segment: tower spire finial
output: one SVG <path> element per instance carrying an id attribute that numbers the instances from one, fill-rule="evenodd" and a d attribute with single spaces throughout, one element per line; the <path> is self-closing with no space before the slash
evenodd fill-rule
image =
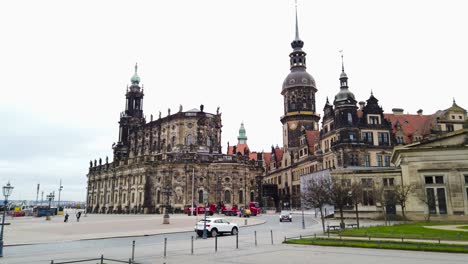
<path id="1" fill-rule="evenodd" d="M 137 73 L 138 66 L 136 62 L 135 64 L 135 72 L 131 79 L 131 83 L 135 85 L 136 84 L 137 86 L 140 82 L 140 78 Z"/>
<path id="2" fill-rule="evenodd" d="M 297 8 L 297 0 L 295 0 L 295 15 L 296 21 L 295 40 L 300 40 L 299 35 L 298 19 Z"/>
<path id="3" fill-rule="evenodd" d="M 344 60 L 343 49 L 342 49 L 338 52 L 340 52 L 342 61 L 342 71 L 344 74 Z"/>

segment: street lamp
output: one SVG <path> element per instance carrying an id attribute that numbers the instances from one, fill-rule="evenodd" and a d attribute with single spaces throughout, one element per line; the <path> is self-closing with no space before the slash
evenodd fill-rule
<path id="1" fill-rule="evenodd" d="M 60 210 L 60 202 L 61 192 L 63 188 L 62 184 L 62 180 L 60 178 L 60 185 L 58 191 L 59 191 L 58 202 L 58 206 L 57 204 L 58 210 L 59 212 Z"/>
<path id="2" fill-rule="evenodd" d="M 4 225 L 6 214 L 8 199 L 8 198 L 11 194 L 14 187 L 10 185 L 9 181 L 6 186 L 3 186 L 3 194 L 5 198 L 4 200 L 4 204 L 3 213 L 1 230 L 0 235 L 0 257 L 3 257 L 3 239 Z"/>
<path id="3" fill-rule="evenodd" d="M 54 193 L 51 192 L 50 194 L 45 197 L 49 200 L 48 212 L 46 218 L 46 220 L 51 220 L 51 203 L 55 196 Z"/>

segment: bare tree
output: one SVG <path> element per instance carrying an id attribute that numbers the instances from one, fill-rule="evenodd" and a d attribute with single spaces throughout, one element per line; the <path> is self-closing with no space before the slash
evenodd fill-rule
<path id="1" fill-rule="evenodd" d="M 349 193 L 350 200 L 351 204 L 353 204 L 355 208 L 355 210 L 357 225 L 358 229 L 360 227 L 359 218 L 359 214 L 358 205 L 362 202 L 363 192 L 363 187 L 361 182 L 360 181 L 356 181 L 352 183 L 350 192 Z"/>
<path id="2" fill-rule="evenodd" d="M 331 181 L 329 177 L 315 177 L 305 183 L 304 190 L 301 194 L 304 205 L 315 208 L 319 208 L 320 212 L 323 231 L 325 234 L 325 217 L 323 213 L 323 209 L 325 205 L 330 203 L 330 193 Z"/>
<path id="3" fill-rule="evenodd" d="M 403 220 L 406 220 L 406 201 L 407 203 L 409 197 L 414 191 L 416 186 L 413 184 L 403 185 L 403 183 L 400 185 L 398 185 L 394 187 L 395 197 L 396 203 L 400 205 L 402 209 L 402 214 Z"/>
<path id="4" fill-rule="evenodd" d="M 384 217 L 385 225 L 387 225 L 388 221 L 388 217 L 387 210 L 388 212 L 388 207 L 392 205 L 394 206 L 397 202 L 396 201 L 396 197 L 395 193 L 394 188 L 393 186 L 386 186 L 383 184 L 378 184 L 378 183 L 374 185 L 374 190 L 376 201 L 381 204 L 382 209 L 382 213 Z"/>
<path id="5" fill-rule="evenodd" d="M 434 192 L 428 192 L 424 186 L 425 185 L 420 184 L 416 184 L 415 186 L 414 184 L 414 192 L 419 200 L 425 204 L 427 209 L 427 214 L 424 219 L 428 222 L 430 222 L 431 213 L 435 211 L 435 204 L 436 202 Z"/>
<path id="6" fill-rule="evenodd" d="M 341 177 L 335 177 L 337 178 L 332 178 L 331 183 L 330 197 L 331 201 L 339 211 L 341 220 L 340 225 L 341 229 L 345 229 L 345 225 L 344 221 L 343 212 L 344 207 L 349 204 L 350 200 L 351 185 L 351 181 L 352 180 Z"/>

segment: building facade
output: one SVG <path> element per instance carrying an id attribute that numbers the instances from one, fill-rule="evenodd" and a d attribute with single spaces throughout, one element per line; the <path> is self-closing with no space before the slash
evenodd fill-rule
<path id="1" fill-rule="evenodd" d="M 248 155 L 229 155 L 221 153 L 221 138 L 222 126 L 219 108 L 215 114 L 204 111 L 204 106 L 186 111 L 180 106 L 178 112 L 172 114 L 169 108 L 167 116 L 162 117 L 161 112 L 156 120 L 151 117 L 148 123 L 143 113 L 143 89 L 139 86 L 140 79 L 135 66 L 135 73 L 131 80 L 131 86 L 127 89 L 125 110 L 120 114 L 118 142 L 113 144 L 114 158 L 110 163 L 107 157 L 103 164 L 102 159 L 91 161 L 88 174 L 87 201 L 87 211 L 101 213 L 148 213 L 161 212 L 166 203 L 176 210 L 182 210 L 193 201 L 195 205 L 204 203 L 204 195 L 208 195 L 207 203 L 242 204 L 255 200 L 257 188 L 256 177 L 261 176 L 263 172 L 261 161 L 250 160 Z"/>

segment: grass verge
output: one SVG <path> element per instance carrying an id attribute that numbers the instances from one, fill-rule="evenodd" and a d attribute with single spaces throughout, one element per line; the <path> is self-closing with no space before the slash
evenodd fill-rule
<path id="1" fill-rule="evenodd" d="M 464 229 L 468 229 L 468 226 L 460 226 L 456 228 Z"/>
<path id="2" fill-rule="evenodd" d="M 340 234 L 343 236 L 366 237 L 393 238 L 399 238 L 424 239 L 439 240 L 468 241 L 468 232 L 460 231 L 443 230 L 427 228 L 424 226 L 447 225 L 454 225 L 454 223 L 438 222 L 413 222 L 415 223 L 400 224 L 389 226 L 378 226 L 356 229 L 347 229 Z"/>
<path id="3" fill-rule="evenodd" d="M 423 251 L 441 252 L 458 253 L 468 253 L 468 248 L 466 245 L 444 244 L 429 243 L 407 242 L 386 241 L 382 241 L 372 240 L 374 241 L 358 240 L 345 239 L 341 240 L 340 239 L 318 238 L 304 238 L 302 239 L 296 239 L 288 240 L 283 243 L 290 244 L 312 245 L 323 246 L 348 247 L 366 248 L 387 249 L 400 250 Z"/>

